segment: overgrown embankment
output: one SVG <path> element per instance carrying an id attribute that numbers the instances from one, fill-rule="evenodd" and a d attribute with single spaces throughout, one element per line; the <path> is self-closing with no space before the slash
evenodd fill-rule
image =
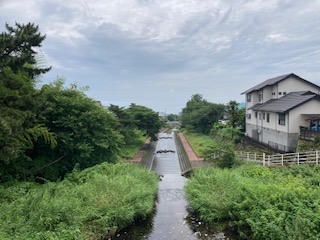
<path id="1" fill-rule="evenodd" d="M 285 168 L 277 168 L 271 169 L 264 167 L 253 165 L 244 165 L 237 168 L 224 170 L 217 168 L 195 169 L 194 174 L 188 182 L 185 188 L 187 199 L 189 200 L 191 209 L 197 212 L 202 220 L 212 224 L 216 224 L 220 222 L 228 222 L 230 227 L 243 239 L 320 239 L 320 191 L 319 187 L 320 179 L 320 166 L 311 167 L 307 165 L 300 166 L 296 165 Z"/>
<path id="2" fill-rule="evenodd" d="M 139 218 L 144 218 L 153 211 L 154 200 L 157 189 L 157 176 L 133 164 L 110 164 L 104 163 L 82 171 L 74 171 L 67 176 L 65 180 L 55 183 L 38 184 L 29 182 L 13 183 L 8 183 L 0 185 L 0 239 L 12 239 L 16 240 L 23 239 L 62 239 L 75 240 L 100 239 L 104 236 L 114 234 L 117 230 L 129 225 Z"/>

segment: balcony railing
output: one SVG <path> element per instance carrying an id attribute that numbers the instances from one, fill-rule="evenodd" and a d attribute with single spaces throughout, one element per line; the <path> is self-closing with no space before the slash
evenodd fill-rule
<path id="1" fill-rule="evenodd" d="M 305 127 L 300 126 L 300 139 L 312 141 L 316 140 L 314 139 L 318 137 L 320 138 L 320 132 L 318 131 L 314 131 L 309 129 Z"/>

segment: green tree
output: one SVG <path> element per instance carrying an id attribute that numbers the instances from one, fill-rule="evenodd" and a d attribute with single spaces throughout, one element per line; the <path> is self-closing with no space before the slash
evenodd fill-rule
<path id="1" fill-rule="evenodd" d="M 225 110 L 225 105 L 219 104 L 211 103 L 204 99 L 202 97 L 199 93 L 194 95 L 192 95 L 191 99 L 187 102 L 186 106 L 182 111 L 181 123 L 183 127 L 187 128 L 189 130 L 202 133 L 208 133 L 215 122 L 216 122 L 222 117 Z"/>
<path id="2" fill-rule="evenodd" d="M 41 68 L 37 67 L 37 63 L 35 47 L 41 47 L 41 44 L 45 38 L 45 35 L 41 35 L 38 27 L 31 23 L 25 24 L 20 24 L 16 23 L 14 28 L 7 24 L 5 26 L 7 31 L 0 34 L 0 71 L 4 71 L 4 68 L 9 67 L 15 73 L 23 71 L 26 75 L 32 79 L 36 76 L 48 72 L 51 68 Z"/>
<path id="3" fill-rule="evenodd" d="M 149 136 L 152 140 L 156 140 L 156 136 L 158 133 L 162 125 L 162 123 L 159 117 L 158 113 L 157 113 L 151 109 L 144 106 L 137 105 L 133 103 L 129 106 L 128 111 L 128 113 L 133 117 L 135 126 L 140 130 L 144 132 L 146 136 Z"/>
<path id="4" fill-rule="evenodd" d="M 170 121 L 179 121 L 179 116 L 175 114 L 170 114 L 168 115 L 167 116 L 167 120 Z"/>
<path id="5" fill-rule="evenodd" d="M 5 175 L 10 171 L 12 172 L 15 165 L 19 165 L 19 162 L 25 162 L 31 160 L 26 156 L 25 151 L 32 148 L 35 142 L 41 138 L 45 143 L 49 143 L 52 148 L 57 144 L 53 133 L 49 132 L 49 129 L 38 121 L 37 116 L 35 112 L 38 107 L 37 96 L 39 91 L 35 88 L 36 82 L 36 76 L 49 70 L 49 68 L 41 69 L 36 67 L 36 51 L 34 51 L 34 47 L 40 46 L 45 37 L 38 32 L 38 28 L 31 24 L 24 25 L 16 24 L 16 28 L 6 25 L 7 32 L 0 33 L 0 166 L 0 177 Z"/>
<path id="6" fill-rule="evenodd" d="M 117 129 L 122 135 L 124 140 L 124 144 L 127 146 L 133 146 L 131 145 L 141 144 L 141 136 L 144 134 L 137 127 L 135 123 L 136 122 L 134 119 L 132 114 L 130 114 L 129 110 L 124 108 L 125 107 L 121 107 L 114 105 L 111 104 L 108 108 L 108 110 L 112 112 L 117 118 L 119 122 L 119 126 L 118 124 Z"/>
<path id="7" fill-rule="evenodd" d="M 32 174 L 51 179 L 62 177 L 73 169 L 77 163 L 81 170 L 103 162 L 117 162 L 121 151 L 122 137 L 116 130 L 118 123 L 116 117 L 103 107 L 97 104 L 96 101 L 86 96 L 83 89 L 79 89 L 74 85 L 69 88 L 64 88 L 64 80 L 58 80 L 52 84 L 44 85 L 41 89 L 39 102 L 41 103 L 37 113 L 39 120 L 55 134 L 58 144 L 58 148 L 50 149 L 46 144 L 37 144 L 29 153 L 34 163 L 30 166 Z"/>
<path id="8" fill-rule="evenodd" d="M 228 104 L 227 105 L 227 113 L 229 117 L 229 125 L 233 128 L 239 128 L 244 129 L 245 121 L 245 108 L 244 108 L 239 109 L 238 107 L 239 105 L 240 104 L 233 100 L 230 100 Z"/>
<path id="9" fill-rule="evenodd" d="M 230 125 L 234 128 L 236 127 L 236 122 L 237 118 L 236 118 L 238 110 L 237 106 L 240 104 L 233 100 L 230 100 L 228 104 L 227 105 L 227 112 L 229 116 L 229 121 Z"/>

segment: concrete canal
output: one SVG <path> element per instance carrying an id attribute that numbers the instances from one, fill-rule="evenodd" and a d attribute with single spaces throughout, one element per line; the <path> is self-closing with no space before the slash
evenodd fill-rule
<path id="1" fill-rule="evenodd" d="M 139 239 L 158 240 L 166 239 L 171 240 L 176 240 L 215 239 L 227 239 L 223 233 L 213 233 L 205 227 L 195 218 L 189 215 L 187 209 L 187 202 L 185 198 L 183 188 L 187 179 L 181 175 L 181 170 L 173 133 L 168 134 L 164 133 L 160 133 L 155 152 L 155 156 L 152 167 L 152 170 L 160 176 L 161 180 L 159 183 L 159 187 L 155 213 L 146 220 L 136 224 L 132 227 L 120 233 L 112 239 L 141 240 Z"/>

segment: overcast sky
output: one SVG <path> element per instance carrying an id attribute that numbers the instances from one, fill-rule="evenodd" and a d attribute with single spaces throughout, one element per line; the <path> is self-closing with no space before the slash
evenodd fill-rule
<path id="1" fill-rule="evenodd" d="M 59 76 L 65 77 L 67 84 L 76 83 L 81 86 L 89 86 L 88 96 L 101 101 L 106 105 L 113 104 L 126 107 L 131 103 L 147 106 L 156 111 L 171 113 L 179 113 L 193 94 L 199 93 L 208 101 L 216 103 L 226 103 L 232 100 L 244 102 L 242 92 L 269 78 L 289 73 L 294 73 L 320 86 L 320 0 L 167 0 L 0 0 L 0 30 L 4 32 L 4 23 L 25 23 L 32 22 L 39 25 L 40 31 L 47 36 L 41 49 L 47 65 L 52 66 L 52 70 L 43 76 L 43 83 L 54 81 Z"/>

